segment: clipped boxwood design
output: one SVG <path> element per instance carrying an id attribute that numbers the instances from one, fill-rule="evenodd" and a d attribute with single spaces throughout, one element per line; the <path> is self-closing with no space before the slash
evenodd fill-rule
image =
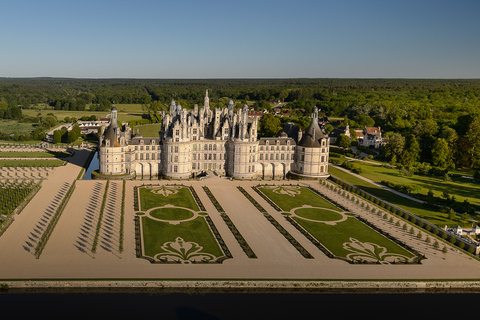
<path id="1" fill-rule="evenodd" d="M 237 189 L 255 206 L 278 231 L 296 248 L 303 257 L 309 259 L 313 259 L 314 257 L 286 230 L 257 202 L 245 189 L 240 186 L 237 186 Z M 258 192 L 255 187 L 251 187 L 256 191 Z"/>
<path id="2" fill-rule="evenodd" d="M 258 258 L 253 251 L 244 238 L 240 233 L 229 217 L 225 212 L 212 193 L 208 187 L 204 186 L 203 185 L 203 189 L 209 198 L 212 202 L 224 221 L 247 256 L 249 258 Z"/>

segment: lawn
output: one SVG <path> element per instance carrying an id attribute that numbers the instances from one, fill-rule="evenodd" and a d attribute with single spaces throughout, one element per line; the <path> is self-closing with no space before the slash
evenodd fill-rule
<path id="1" fill-rule="evenodd" d="M 326 200 L 318 196 L 307 188 L 294 186 L 276 186 L 273 188 L 269 186 L 259 186 L 260 191 L 261 191 L 269 198 L 278 205 L 281 209 L 285 211 L 289 211 L 294 208 L 299 207 L 305 204 L 308 204 L 315 207 L 321 207 L 338 211 L 342 211 L 340 209 Z"/>
<path id="2" fill-rule="evenodd" d="M 168 204 L 173 205 L 179 207 L 183 207 L 191 209 L 195 211 L 200 211 L 188 187 L 170 185 L 163 185 L 161 186 L 146 186 L 139 188 L 140 192 L 140 200 L 141 210 L 145 211 L 153 208 L 160 207 L 164 206 Z"/>
<path id="3" fill-rule="evenodd" d="M 363 243 L 374 243 L 381 247 L 385 248 L 389 254 L 398 254 L 406 256 L 410 258 L 414 256 L 412 254 L 375 231 L 353 217 L 350 217 L 346 220 L 334 226 L 322 223 L 308 221 L 295 217 L 294 220 L 307 230 L 320 242 L 332 252 L 336 256 L 344 257 L 353 252 L 345 249 L 344 244 L 349 242 L 351 237 Z"/>
<path id="4" fill-rule="evenodd" d="M 290 212 L 289 216 L 335 256 L 353 260 L 360 259 L 374 262 L 391 263 L 395 261 L 412 259 L 414 255 L 355 218 L 351 213 L 344 212 L 307 188 L 295 186 L 280 186 L 276 188 L 272 186 L 262 186 L 258 188 L 271 200 L 282 209 Z M 303 206 L 308 205 L 313 207 Z"/>
<path id="5" fill-rule="evenodd" d="M 443 192 L 447 192 L 451 195 L 455 196 L 456 200 L 462 202 L 466 199 L 473 204 L 480 205 L 480 184 L 473 181 L 475 180 L 455 176 L 450 178 L 453 181 L 444 181 L 442 177 L 425 176 L 416 174 L 410 177 L 403 177 L 400 173 L 398 169 L 388 167 L 384 167 L 361 162 L 354 162 L 355 166 L 362 168 L 362 173 L 361 175 L 374 181 L 379 182 L 383 180 L 387 180 L 397 184 L 420 186 L 422 189 L 417 193 L 426 195 L 430 189 L 434 192 L 434 196 L 441 197 Z"/>
<path id="6" fill-rule="evenodd" d="M 159 137 L 159 133 L 161 129 L 161 124 L 155 123 L 157 124 L 152 124 L 140 125 L 134 126 L 133 131 L 135 133 L 136 133 L 138 128 L 140 134 L 144 137 L 154 137 L 158 138 Z"/>
<path id="7" fill-rule="evenodd" d="M 149 213 L 152 217 L 163 220 L 184 220 L 193 217 L 193 213 L 192 212 L 182 208 L 156 208 L 158 209 L 154 209 Z"/>
<path id="8" fill-rule="evenodd" d="M 55 159 L 49 160 L 25 160 L 21 159 L 23 160 L 0 160 L 0 167 L 56 167 L 64 165 L 64 161 Z"/>
<path id="9" fill-rule="evenodd" d="M 11 134 L 19 135 L 23 134 L 24 135 L 29 134 L 34 130 L 37 125 L 38 124 L 28 123 L 19 123 L 18 121 L 14 120 L 1 120 L 0 123 L 0 132 Z"/>
<path id="10" fill-rule="evenodd" d="M 142 231 L 143 235 L 145 256 L 153 257 L 157 254 L 167 252 L 161 248 L 167 242 L 174 242 L 179 237 L 188 242 L 195 242 L 204 248 L 200 252 L 210 253 L 216 257 L 220 257 L 224 255 L 210 229 L 203 217 L 199 217 L 193 220 L 182 222 L 178 224 L 171 224 L 167 222 L 156 221 L 144 216 L 141 218 L 143 227 Z"/>
<path id="11" fill-rule="evenodd" d="M 70 157 L 72 153 L 66 152 L 38 152 L 16 151 L 0 151 L 0 158 L 63 158 Z"/>
<path id="12" fill-rule="evenodd" d="M 393 204 L 423 219 L 439 226 L 450 225 L 464 225 L 458 217 L 453 220 L 448 219 L 448 214 L 440 212 L 436 210 L 432 210 L 417 202 L 391 192 L 378 186 L 356 177 L 344 171 L 329 165 L 329 173 L 334 176 L 355 186 L 369 193 Z"/>

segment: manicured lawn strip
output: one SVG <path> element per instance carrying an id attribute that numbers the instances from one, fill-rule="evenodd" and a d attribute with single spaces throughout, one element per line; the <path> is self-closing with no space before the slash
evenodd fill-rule
<path id="1" fill-rule="evenodd" d="M 170 241 L 174 242 L 177 237 L 182 237 L 186 242 L 193 241 L 204 247 L 202 252 L 210 253 L 218 257 L 220 257 L 224 255 L 204 218 L 200 217 L 190 221 L 181 222 L 180 224 L 173 225 L 166 222 L 156 221 L 144 216 L 139 218 L 142 219 L 144 244 L 145 248 L 145 255 L 152 257 L 159 253 L 165 252 L 161 247 L 165 242 Z"/>
<path id="2" fill-rule="evenodd" d="M 448 219 L 448 214 L 442 214 L 437 211 L 431 210 L 422 205 L 422 204 L 393 193 L 380 187 L 363 180 L 332 166 L 329 166 L 329 173 L 334 176 L 359 188 L 375 196 L 393 204 L 398 207 L 407 211 L 423 219 L 439 226 L 448 225 L 453 225 L 461 223 L 459 219 L 452 220 Z"/>
<path id="3" fill-rule="evenodd" d="M 151 192 L 151 189 L 140 187 L 140 198 L 141 210 L 144 211 L 157 207 L 165 206 L 165 205 L 169 204 L 180 207 L 185 207 L 191 209 L 195 211 L 200 211 L 188 187 L 183 187 L 179 189 L 177 193 L 168 195 L 168 197 L 158 194 Z"/>
<path id="4" fill-rule="evenodd" d="M 26 160 L 22 159 L 16 160 L 10 160 L 0 159 L 0 167 L 56 167 L 61 166 L 66 164 L 66 162 L 61 160 L 56 159 L 48 160 Z"/>
<path id="5" fill-rule="evenodd" d="M 328 210 L 324 210 L 316 208 L 303 208 L 295 210 L 295 214 L 301 217 L 308 219 L 322 221 L 334 221 L 338 220 L 342 218 L 342 215 Z"/>
<path id="6" fill-rule="evenodd" d="M 414 255 L 397 245 L 354 218 L 350 217 L 345 221 L 333 226 L 322 223 L 306 221 L 297 217 L 292 218 L 304 228 L 321 243 L 336 256 L 344 257 L 352 252 L 343 249 L 343 242 L 349 242 L 349 238 L 352 237 L 362 242 L 369 242 L 378 244 L 386 248 L 388 253 L 396 253 L 404 255 L 408 257 L 413 257 Z"/>
<path id="7" fill-rule="evenodd" d="M 154 209 L 150 211 L 150 215 L 155 218 L 163 220 L 184 220 L 193 217 L 193 213 L 190 211 L 186 210 L 182 208 L 157 208 L 159 209 Z"/>
<path id="8" fill-rule="evenodd" d="M 300 188 L 301 192 L 293 197 L 286 195 L 276 193 L 272 190 L 268 188 L 263 188 L 262 186 L 258 186 L 258 189 L 279 206 L 283 211 L 289 211 L 294 208 L 303 206 L 304 204 L 308 204 L 315 207 L 321 207 L 338 211 L 342 211 L 340 209 L 321 197 L 317 195 L 307 188 L 303 187 Z"/>
<path id="9" fill-rule="evenodd" d="M 66 152 L 48 152 L 34 151 L 30 152 L 22 151 L 0 151 L 0 158 L 63 158 L 70 157 L 72 153 Z"/>

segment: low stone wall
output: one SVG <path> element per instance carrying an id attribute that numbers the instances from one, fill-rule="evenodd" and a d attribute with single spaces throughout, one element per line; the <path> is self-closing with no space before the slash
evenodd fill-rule
<path id="1" fill-rule="evenodd" d="M 305 281 L 257 280 L 163 280 L 112 280 L 108 281 L 98 280 L 87 281 L 81 280 L 77 281 L 73 280 L 64 281 L 60 280 L 20 280 L 10 281 L 0 281 L 0 293 L 38 293 L 111 292 L 163 292 L 167 293 L 180 292 L 187 292 L 221 293 L 225 292 L 256 293 L 280 292 L 285 293 L 480 293 L 480 281 L 368 281 L 306 280 Z"/>

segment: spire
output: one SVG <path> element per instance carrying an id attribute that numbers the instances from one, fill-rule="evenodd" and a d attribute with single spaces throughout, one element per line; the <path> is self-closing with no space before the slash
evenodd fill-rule
<path id="1" fill-rule="evenodd" d="M 208 90 L 207 88 L 204 100 L 204 107 L 206 108 L 210 108 L 209 103 Z"/>

